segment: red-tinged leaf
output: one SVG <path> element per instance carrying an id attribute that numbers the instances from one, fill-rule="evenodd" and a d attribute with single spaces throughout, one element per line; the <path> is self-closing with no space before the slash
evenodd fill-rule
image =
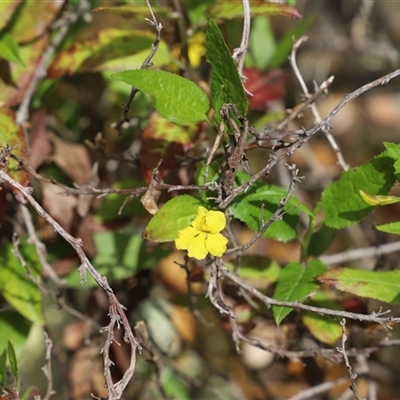
<path id="1" fill-rule="evenodd" d="M 18 17 L 12 27 L 10 33 L 18 43 L 26 43 L 38 38 L 46 34 L 49 27 L 59 14 L 65 3 L 65 0 L 50 0 L 46 1 L 25 1 L 21 7 Z"/>
<path id="2" fill-rule="evenodd" d="M 0 102 L 4 102 L 8 106 L 15 106 L 20 103 L 24 96 L 27 88 L 32 79 L 36 67 L 42 56 L 44 50 L 48 44 L 48 34 L 38 39 L 28 45 L 19 46 L 19 55 L 22 61 L 25 66 L 18 65 L 14 63 L 6 63 L 2 60 L 2 68 L 0 68 Z"/>
<path id="3" fill-rule="evenodd" d="M 88 71 L 100 71 L 108 61 L 129 56 L 146 49 L 150 49 L 151 45 L 154 41 L 154 33 L 134 30 L 123 30 L 111 28 L 105 28 L 97 32 L 94 36 L 77 42 L 67 49 L 63 51 L 58 55 L 49 68 L 48 73 L 48 77 L 53 78 Z"/>
<path id="4" fill-rule="evenodd" d="M 158 169 L 161 180 L 179 163 L 180 159 L 187 151 L 191 149 L 199 134 L 200 129 L 198 124 L 194 124 L 178 125 L 168 121 L 160 116 L 158 113 L 153 113 L 150 117 L 142 137 L 142 144 L 140 152 L 140 163 L 142 175 L 147 184 L 150 182 L 153 169 L 157 167 L 158 163 L 162 160 L 162 162 Z"/>
<path id="5" fill-rule="evenodd" d="M 285 4 L 265 2 L 258 0 L 252 0 L 250 3 L 252 16 L 284 16 L 299 19 L 303 18 L 297 9 Z M 228 19 L 243 18 L 243 7 L 242 2 L 234 1 L 236 2 L 220 0 L 213 5 L 209 10 L 210 17 L 215 18 Z"/>
<path id="6" fill-rule="evenodd" d="M 2 106 L 0 109 L 0 146 L 3 147 L 10 146 L 12 149 L 12 154 L 19 159 L 26 161 L 27 157 L 27 148 L 24 134 L 21 127 L 18 126 L 15 121 L 15 114 L 13 110 Z M 27 172 L 18 168 L 18 162 L 11 158 L 8 170 L 10 176 L 23 185 L 27 185 L 29 181 L 29 176 Z M 20 192 L 16 190 L 15 193 L 21 201 Z"/>
<path id="7" fill-rule="evenodd" d="M 285 95 L 287 78 L 283 70 L 279 69 L 275 69 L 264 73 L 254 68 L 243 69 L 243 73 L 247 79 L 245 83 L 246 89 L 254 95 L 248 97 L 250 107 L 254 109 L 265 110 L 271 103 L 280 99 Z"/>
<path id="8" fill-rule="evenodd" d="M 127 17 L 136 15 L 147 16 L 150 14 L 149 9 L 145 3 L 141 4 L 125 4 L 120 6 L 108 7 L 109 6 L 103 7 L 97 7 L 92 10 L 94 13 L 103 12 L 107 12 L 118 13 L 122 14 Z M 152 9 L 154 13 L 158 15 L 163 14 L 167 14 L 171 12 L 171 9 L 167 8 L 162 8 L 152 5 Z"/>
<path id="9" fill-rule="evenodd" d="M 336 289 L 362 297 L 376 299 L 387 303 L 396 304 L 400 304 L 400 270 L 386 271 L 371 271 L 359 270 L 348 268 L 339 268 L 328 271 L 317 278 L 322 283 L 336 288 Z"/>
<path id="10" fill-rule="evenodd" d="M 6 27 L 6 26 L 11 19 L 11 18 L 16 10 L 22 2 L 22 0 L 15 0 L 11 1 L 4 1 L 0 2 L 0 30 L 1 30 Z"/>

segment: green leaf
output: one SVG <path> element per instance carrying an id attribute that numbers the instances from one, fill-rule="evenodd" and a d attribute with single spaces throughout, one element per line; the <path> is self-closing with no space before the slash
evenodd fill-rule
<path id="1" fill-rule="evenodd" d="M 312 260 L 305 265 L 303 265 L 297 262 L 292 262 L 286 265 L 281 272 L 279 277 L 277 286 L 274 293 L 273 298 L 277 300 L 294 302 L 295 301 L 302 301 L 320 286 L 315 280 L 316 277 L 326 271 L 327 267 L 323 263 L 318 260 Z M 290 307 L 274 306 L 272 308 L 276 323 L 279 325 L 282 321 L 292 310 Z"/>
<path id="2" fill-rule="evenodd" d="M 235 105 L 240 115 L 244 116 L 248 108 L 248 101 L 235 63 L 220 31 L 218 27 L 214 21 L 210 19 L 208 22 L 206 36 L 207 60 L 212 68 L 211 91 L 211 105 L 214 110 L 214 119 L 218 125 L 221 120 L 220 110 L 225 103 L 231 103 Z"/>
<path id="3" fill-rule="evenodd" d="M 242 279 L 258 289 L 264 289 L 277 281 L 281 272 L 281 269 L 279 265 L 276 261 L 260 256 L 253 255 L 251 256 L 243 256 L 241 260 L 241 265 L 239 274 Z"/>
<path id="4" fill-rule="evenodd" d="M 400 270 L 388 271 L 372 271 L 358 270 L 347 268 L 338 268 L 329 271 L 318 277 L 318 281 L 323 284 L 335 287 L 336 289 L 362 297 L 375 299 L 392 304 L 400 304 Z"/>
<path id="5" fill-rule="evenodd" d="M 14 38 L 10 35 L 9 34 L 5 34 L 1 36 L 0 41 L 0 58 L 13 62 L 21 66 L 24 66 L 24 63 L 21 58 L 19 54 L 19 50 L 18 45 Z"/>
<path id="6" fill-rule="evenodd" d="M 23 0 L 15 0 L 11 1 L 1 1 L 0 4 L 0 30 L 2 30 L 6 27 L 21 4 Z"/>
<path id="7" fill-rule="evenodd" d="M 178 75 L 163 71 L 155 70 L 131 70 L 129 71 L 124 71 L 111 75 L 113 79 L 125 82 L 154 97 L 156 102 L 156 109 L 163 117 L 172 122 L 182 124 L 193 122 L 199 122 L 207 119 L 206 113 L 209 111 L 209 105 L 208 98 L 201 88 L 191 81 Z"/>
<path id="8" fill-rule="evenodd" d="M 136 4 L 126 4 L 118 6 L 113 6 L 97 7 L 92 10 L 95 13 L 99 12 L 103 12 L 120 13 L 125 15 L 123 16 L 133 16 L 138 15 L 145 16 L 149 16 L 149 7 L 145 4 L 140 4 L 134 3 Z M 171 13 L 171 9 L 164 7 L 161 8 L 156 6 L 152 5 L 152 11 L 157 15 L 163 14 L 163 15 Z"/>
<path id="9" fill-rule="evenodd" d="M 160 259 L 166 256 L 168 252 L 159 246 L 151 251 L 147 247 L 147 243 L 143 239 L 140 233 L 128 229 L 120 232 L 99 232 L 94 235 L 94 239 L 98 253 L 92 262 L 97 271 L 107 277 L 108 281 L 113 282 L 122 280 L 135 275 L 138 272 L 147 269 L 153 268 Z M 67 285 L 70 287 L 79 287 L 81 279 L 78 273 L 74 272 L 67 277 Z M 88 281 L 85 287 L 96 287 L 96 282 L 88 277 Z"/>
<path id="10" fill-rule="evenodd" d="M 269 19 L 265 17 L 257 17 L 252 19 L 252 25 L 249 45 L 250 43 L 248 56 L 246 59 L 246 66 L 250 67 L 247 62 L 249 59 L 254 60 L 254 66 L 261 71 L 266 69 L 271 61 L 276 48 L 276 44 L 275 35 Z"/>
<path id="11" fill-rule="evenodd" d="M 180 230 L 190 225 L 197 215 L 198 206 L 205 206 L 200 200 L 188 195 L 182 195 L 174 198 L 165 203 L 153 217 L 146 227 L 143 233 L 143 237 L 148 240 L 159 242 L 165 242 L 175 240 Z"/>
<path id="12" fill-rule="evenodd" d="M 398 144 L 387 142 L 383 143 L 387 151 L 387 154 L 393 159 L 394 163 L 394 169 L 396 178 L 399 183 L 400 181 L 400 144 Z"/>
<path id="13" fill-rule="evenodd" d="M 90 71 L 96 71 L 105 70 L 113 60 L 129 57 L 142 52 L 148 53 L 154 40 L 154 33 L 145 31 L 133 30 L 127 30 L 111 28 L 102 28 L 95 35 L 72 43 L 71 46 L 60 52 L 49 67 L 47 76 L 51 78 L 56 78 L 65 75 L 70 75 Z"/>
<path id="14" fill-rule="evenodd" d="M 12 309 L 8 310 L 2 310 L 0 313 L 0 353 L 7 349 L 8 341 L 10 339 L 12 339 L 17 357 L 21 354 L 32 325 L 33 324 L 16 311 Z"/>
<path id="15" fill-rule="evenodd" d="M 326 225 L 336 229 L 344 228 L 357 223 L 368 215 L 374 207 L 367 205 L 358 192 L 362 190 L 372 195 L 382 194 L 386 195 L 395 181 L 395 177 L 393 167 L 393 159 L 388 156 L 387 152 L 384 152 L 379 155 L 358 168 L 353 168 L 343 173 L 338 180 L 329 186 L 322 194 L 322 205 L 324 212 Z"/>
<path id="16" fill-rule="evenodd" d="M 292 29 L 284 35 L 282 39 L 278 43 L 275 49 L 275 51 L 271 58 L 271 61 L 268 67 L 273 68 L 278 67 L 286 63 L 289 55 L 292 49 L 294 42 L 301 37 L 314 20 L 314 15 L 310 15 L 303 20 Z"/>
<path id="17" fill-rule="evenodd" d="M 304 253 L 308 256 L 312 256 L 317 257 L 324 253 L 329 247 L 334 239 L 336 235 L 336 230 L 327 226 L 325 223 L 322 223 L 315 232 L 313 232 L 305 248 Z"/>
<path id="18" fill-rule="evenodd" d="M 400 235 L 400 222 L 393 222 L 391 223 L 383 224 L 375 227 L 377 228 L 377 229 L 384 232 L 392 234 Z"/>
<path id="19" fill-rule="evenodd" d="M 302 17 L 299 11 L 288 5 L 269 2 L 253 2 L 251 4 L 251 12 L 252 16 L 284 16 L 294 18 L 301 19 Z M 235 2 L 219 1 L 212 6 L 209 11 L 210 15 L 215 18 L 230 19 L 243 18 L 243 6 L 241 2 Z"/>
<path id="20" fill-rule="evenodd" d="M 342 328 L 337 320 L 336 320 L 331 316 L 318 314 L 314 312 L 305 311 L 302 316 L 302 321 L 309 331 L 321 342 L 330 345 L 334 345 L 338 339 L 342 336 Z M 342 310 L 340 303 L 332 299 L 332 295 L 330 292 L 322 291 L 318 291 L 313 297 L 310 305 L 322 308 L 327 308 L 333 310 Z"/>
<path id="21" fill-rule="evenodd" d="M 17 383 L 18 386 L 19 384 L 19 377 L 17 360 L 15 350 L 13 344 L 11 340 L 8 340 L 8 358 L 12 374 L 13 374 Z"/>
<path id="22" fill-rule="evenodd" d="M 287 195 L 287 190 L 278 186 L 259 182 L 257 182 L 245 193 L 237 197 L 231 207 L 231 210 L 234 216 L 246 224 L 248 227 L 257 232 L 261 226 L 262 216 L 265 222 L 273 215 L 282 200 Z M 310 214 L 311 212 L 308 208 L 293 196 L 292 196 L 288 203 L 284 208 L 285 212 L 282 219 L 274 222 L 266 231 L 263 236 L 270 239 L 286 242 L 293 239 L 297 236 L 296 228 L 301 211 Z M 238 173 L 237 178 L 239 185 L 245 182 L 249 179 L 249 175 L 245 173 Z"/>
<path id="23" fill-rule="evenodd" d="M 7 367 L 6 369 L 7 361 L 7 352 L 6 347 L 0 354 L 0 387 L 6 387 L 7 383 Z"/>
<path id="24" fill-rule="evenodd" d="M 375 206 L 382 206 L 386 205 L 393 204 L 400 202 L 400 198 L 395 196 L 384 196 L 380 195 L 372 196 L 371 194 L 367 193 L 362 190 L 358 190 L 361 197 L 368 205 Z"/>
<path id="25" fill-rule="evenodd" d="M 44 320 L 41 301 L 42 297 L 40 291 L 27 275 L 25 270 L 13 253 L 13 246 L 9 244 L 0 248 L 0 263 L 1 267 L 0 280 L 0 293 L 18 312 L 32 322 L 37 322 L 44 325 Z M 40 268 L 40 263 L 37 257 L 34 246 L 22 242 L 19 247 L 19 251 L 29 267 L 33 275 L 38 276 Z"/>

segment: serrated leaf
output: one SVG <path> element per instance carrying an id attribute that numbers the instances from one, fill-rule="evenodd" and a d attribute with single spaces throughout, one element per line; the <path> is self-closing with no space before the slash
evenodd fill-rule
<path id="1" fill-rule="evenodd" d="M 375 227 L 377 228 L 377 229 L 384 232 L 392 234 L 400 235 L 400 222 L 393 222 L 391 223 L 383 224 Z"/>
<path id="2" fill-rule="evenodd" d="M 38 288 L 27 275 L 22 265 L 12 252 L 13 249 L 11 244 L 0 247 L 0 263 L 1 267 L 0 282 L 0 292 L 5 299 L 10 304 L 22 315 L 32 322 L 36 322 L 43 324 L 45 323 L 42 310 L 42 297 Z M 29 266 L 33 274 L 37 275 L 40 268 L 40 263 L 37 257 L 34 246 L 21 243 L 19 249 L 22 256 Z"/>
<path id="3" fill-rule="evenodd" d="M 299 11 L 288 5 L 271 2 L 261 2 L 252 0 L 250 3 L 252 16 L 284 16 L 299 19 L 303 18 L 299 12 Z M 209 10 L 210 15 L 214 18 L 230 19 L 243 18 L 243 6 L 241 2 L 235 2 L 219 1 L 212 6 Z"/>
<path id="4" fill-rule="evenodd" d="M 329 271 L 318 277 L 318 281 L 326 285 L 332 286 L 339 290 L 362 297 L 375 299 L 392 304 L 400 304 L 400 270 L 388 271 L 369 271 L 346 268 L 338 268 Z"/>
<path id="5" fill-rule="evenodd" d="M 8 340 L 8 358 L 12 374 L 13 374 L 18 385 L 19 378 L 17 360 L 15 350 L 12 341 Z"/>
<path id="6" fill-rule="evenodd" d="M 209 111 L 209 105 L 208 98 L 201 88 L 191 81 L 178 75 L 163 71 L 155 70 L 131 70 L 129 71 L 124 71 L 111 75 L 113 79 L 125 82 L 154 97 L 156 102 L 156 109 L 162 116 L 171 122 L 182 124 L 193 122 L 199 122 L 207 119 L 206 113 Z"/>
<path id="7" fill-rule="evenodd" d="M 279 277 L 277 286 L 274 293 L 273 298 L 277 300 L 294 302 L 295 301 L 302 301 L 319 287 L 318 283 L 315 279 L 316 277 L 326 271 L 327 267 L 323 263 L 318 260 L 311 260 L 305 266 L 297 262 L 292 262 L 286 265 L 281 272 Z M 282 321 L 293 309 L 289 307 L 273 306 L 272 308 L 274 317 L 277 324 L 279 325 Z"/>
<path id="8" fill-rule="evenodd" d="M 214 21 L 210 19 L 208 22 L 206 36 L 207 62 L 212 66 L 211 91 L 211 105 L 214 110 L 214 119 L 218 125 L 221 120 L 220 110 L 225 103 L 231 103 L 235 105 L 240 115 L 245 115 L 248 108 L 248 101 L 235 63 L 220 31 L 218 27 Z"/>
<path id="9" fill-rule="evenodd" d="M 267 221 L 277 209 L 280 203 L 287 193 L 287 190 L 278 186 L 259 182 L 257 182 L 245 193 L 237 197 L 231 208 L 233 215 L 244 223 L 255 232 L 259 231 L 262 220 Z M 296 227 L 301 212 L 312 213 L 308 208 L 293 196 L 285 207 L 285 212 L 282 219 L 274 222 L 266 231 L 263 236 L 270 239 L 286 242 L 295 238 L 297 234 Z M 250 177 L 244 173 L 239 173 L 237 176 L 239 185 L 244 182 Z"/>
<path id="10" fill-rule="evenodd" d="M 197 215 L 198 206 L 205 206 L 200 200 L 188 195 L 182 195 L 174 198 L 165 203 L 149 222 L 143 233 L 143 238 L 158 242 L 165 242 L 175 240 L 180 230 L 190 225 Z"/>
<path id="11" fill-rule="evenodd" d="M 24 63 L 21 58 L 19 54 L 19 50 L 18 45 L 14 38 L 10 35 L 9 34 L 5 34 L 1 36 L 0 41 L 0 58 L 13 62 L 21 66 L 24 66 Z"/>
<path id="12" fill-rule="evenodd" d="M 329 226 L 336 229 L 344 228 L 357 223 L 368 215 L 373 208 L 364 202 L 359 193 L 360 189 L 372 195 L 386 195 L 394 183 L 395 179 L 393 164 L 393 159 L 385 152 L 381 153 L 381 154 L 359 167 L 350 169 L 342 174 L 339 179 L 328 187 L 322 194 L 322 205 L 325 216 L 325 223 Z"/>
<path id="13" fill-rule="evenodd" d="M 395 174 L 397 181 L 400 182 L 400 144 L 398 144 L 387 142 L 383 143 L 387 151 L 388 155 L 392 158 L 394 162 L 394 166 Z"/>

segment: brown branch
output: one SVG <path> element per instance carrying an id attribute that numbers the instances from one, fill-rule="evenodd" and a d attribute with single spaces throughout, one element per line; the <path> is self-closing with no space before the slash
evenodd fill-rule
<path id="1" fill-rule="evenodd" d="M 46 76 L 46 69 L 50 61 L 58 47 L 64 39 L 70 28 L 76 21 L 90 9 L 90 3 L 86 0 L 80 0 L 77 9 L 73 11 L 65 11 L 55 25 L 59 26 L 58 31 L 49 44 L 47 48 L 43 53 L 31 80 L 16 114 L 16 123 L 23 127 L 28 118 L 29 110 L 29 106 L 39 84 Z"/>
<path id="2" fill-rule="evenodd" d="M 154 14 L 149 0 L 145 0 L 149 10 L 152 20 L 146 18 L 146 20 L 151 26 L 155 28 L 156 32 L 156 38 L 154 42 L 151 47 L 151 51 L 142 64 L 140 69 L 147 69 L 153 65 L 152 60 L 158 49 L 161 38 L 161 30 L 163 29 L 163 25 L 158 22 Z M 124 103 L 123 107 L 121 120 L 117 123 L 111 125 L 117 130 L 121 133 L 123 128 L 129 121 L 128 114 L 132 103 L 134 98 L 139 91 L 139 89 L 132 87 L 128 100 Z"/>
<path id="3" fill-rule="evenodd" d="M 5 172 L 0 169 L 0 183 L 6 182 L 21 193 L 25 199 L 29 202 L 39 215 L 47 221 L 61 237 L 63 237 L 74 249 L 81 261 L 81 265 L 78 270 L 84 283 L 86 279 L 86 273 L 89 272 L 98 284 L 107 294 L 110 305 L 109 313 L 110 321 L 109 325 L 103 329 L 107 334 L 107 339 L 102 351 L 104 359 L 104 371 L 109 395 L 108 400 L 119 400 L 121 397 L 125 388 L 134 374 L 136 361 L 136 350 L 141 348 L 134 336 L 128 320 L 125 314 L 125 308 L 117 299 L 105 276 L 101 275 L 92 265 L 82 248 L 82 241 L 72 236 L 61 227 L 40 205 L 31 195 L 32 189 L 21 185 L 12 178 Z M 131 349 L 130 360 L 130 364 L 120 381 L 113 383 L 111 372 L 112 363 L 109 352 L 111 345 L 114 341 L 114 337 L 113 332 L 115 328 L 119 328 L 123 326 L 125 333 L 124 338 L 130 345 Z"/>
<path id="4" fill-rule="evenodd" d="M 348 356 L 346 351 L 345 344 L 347 340 L 346 329 L 346 320 L 344 319 L 339 323 L 342 327 L 342 345 L 341 347 L 337 347 L 337 350 L 343 357 L 350 381 L 350 387 L 353 393 L 356 400 L 364 400 L 360 395 L 358 392 L 355 381 L 357 377 L 357 373 L 353 373 L 351 364 L 350 364 Z"/>
<path id="5" fill-rule="evenodd" d="M 301 132 L 296 132 L 297 136 L 291 143 L 288 143 L 284 150 L 278 156 L 272 155 L 270 162 L 265 165 L 261 170 L 252 176 L 249 180 L 233 190 L 232 193 L 222 200 L 219 205 L 222 210 L 228 207 L 237 196 L 244 192 L 262 177 L 268 175 L 274 166 L 284 159 L 293 155 L 294 151 L 298 149 L 307 142 L 318 132 L 322 129 L 330 129 L 330 121 L 344 106 L 364 93 L 378 86 L 386 84 L 396 77 L 400 75 L 400 68 L 363 86 L 349 94 L 344 96 L 344 99 L 319 123 L 312 128 Z"/>

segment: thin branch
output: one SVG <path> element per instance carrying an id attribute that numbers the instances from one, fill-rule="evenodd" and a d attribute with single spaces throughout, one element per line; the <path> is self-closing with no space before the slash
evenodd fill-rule
<path id="1" fill-rule="evenodd" d="M 53 389 L 53 381 L 51 365 L 51 352 L 53 344 L 52 340 L 51 340 L 46 331 L 44 331 L 46 350 L 46 354 L 45 356 L 46 362 L 45 366 L 42 367 L 42 370 L 47 380 L 47 390 L 43 400 L 49 400 L 52 396 L 52 395 L 56 393 Z"/>
<path id="2" fill-rule="evenodd" d="M 151 26 L 155 28 L 156 32 L 156 38 L 154 42 L 151 46 L 151 50 L 150 52 L 142 64 L 140 69 L 146 69 L 153 66 L 152 60 L 158 49 L 161 38 L 161 32 L 163 28 L 163 25 L 157 21 L 153 11 L 149 0 L 145 0 L 148 8 L 151 15 L 151 20 L 146 18 L 146 20 Z M 112 124 L 112 127 L 121 132 L 124 127 L 129 121 L 128 114 L 132 103 L 134 98 L 139 91 L 139 89 L 132 87 L 128 100 L 124 103 L 123 107 L 121 120 L 118 123 Z"/>
<path id="3" fill-rule="evenodd" d="M 6 182 L 14 188 L 20 191 L 24 198 L 29 202 L 39 215 L 47 221 L 61 237 L 63 237 L 74 249 L 81 261 L 81 265 L 78 270 L 84 283 L 86 279 L 86 272 L 90 273 L 97 283 L 107 294 L 110 305 L 109 313 L 110 321 L 109 325 L 103 329 L 107 334 L 107 339 L 102 351 L 104 359 L 104 372 L 109 393 L 108 400 L 119 400 L 121 397 L 125 388 L 134 374 L 136 361 L 136 350 L 141 348 L 134 336 L 128 320 L 125 313 L 125 307 L 119 302 L 108 283 L 107 278 L 98 272 L 92 265 L 82 248 L 82 241 L 72 236 L 61 227 L 40 205 L 31 194 L 32 188 L 26 187 L 18 183 L 5 172 L 0 169 L 0 183 Z M 130 345 L 131 349 L 130 360 L 130 365 L 119 382 L 113 383 L 111 372 L 111 367 L 113 363 L 110 358 L 110 348 L 114 340 L 113 332 L 115 328 L 119 329 L 122 325 L 125 333 L 124 338 Z"/>
<path id="4" fill-rule="evenodd" d="M 303 42 L 308 39 L 305 37 L 301 37 L 293 46 L 290 58 L 290 62 L 293 70 L 302 88 L 304 94 L 306 98 L 310 97 L 307 86 L 305 83 L 303 78 L 297 65 L 296 55 L 298 49 Z M 323 126 L 322 130 L 335 153 L 339 164 L 342 168 L 345 171 L 349 169 L 349 165 L 345 162 L 344 157 L 335 139 L 328 129 Z M 314 101 L 310 105 L 311 110 L 316 122 L 319 123 L 323 120 L 322 119 Z"/>
<path id="5" fill-rule="evenodd" d="M 389 310 L 374 312 L 368 315 L 324 308 L 316 307 L 301 303 L 297 301 L 293 302 L 282 301 L 274 299 L 263 294 L 254 287 L 241 280 L 241 278 L 234 274 L 228 271 L 229 270 L 225 267 L 221 269 L 221 273 L 236 284 L 237 286 L 241 287 L 263 303 L 269 308 L 273 305 L 276 305 L 300 309 L 317 313 L 321 315 L 330 315 L 344 318 L 348 318 L 353 320 L 375 322 L 388 329 L 390 322 L 400 322 L 400 317 L 392 318 L 394 317 L 380 317 L 392 311 Z"/>
<path id="6" fill-rule="evenodd" d="M 347 340 L 346 329 L 346 320 L 344 319 L 339 323 L 342 327 L 342 347 L 337 347 L 337 351 L 341 354 L 342 354 L 350 380 L 350 387 L 353 393 L 356 400 L 364 400 L 360 395 L 358 392 L 355 381 L 356 377 L 357 379 L 357 374 L 353 373 L 351 364 L 350 364 L 348 356 L 346 352 L 345 345 L 345 344 Z"/>
<path id="7" fill-rule="evenodd" d="M 339 253 L 328 255 L 324 255 L 319 258 L 322 262 L 329 265 L 333 265 L 351 262 L 352 261 L 359 260 L 367 258 L 377 258 L 383 255 L 400 251 L 400 240 L 395 242 L 387 243 L 382 245 L 348 250 Z"/>
<path id="8" fill-rule="evenodd" d="M 295 165 L 290 166 L 288 164 L 287 167 L 292 175 L 288 191 L 286 195 L 280 202 L 278 207 L 271 217 L 267 221 L 262 223 L 257 233 L 251 240 L 244 244 L 244 245 L 229 249 L 225 254 L 239 253 L 242 254 L 252 246 L 265 232 L 272 224 L 274 222 L 282 219 L 283 211 L 285 207 L 290 199 L 293 192 L 295 188 L 295 182 L 299 182 L 300 178 L 298 176 L 298 170 Z"/>
<path id="9" fill-rule="evenodd" d="M 262 177 L 267 176 L 275 165 L 284 159 L 292 156 L 294 152 L 307 142 L 318 132 L 322 129 L 330 129 L 330 121 L 339 111 L 351 101 L 375 87 L 386 84 L 396 77 L 400 75 L 400 68 L 363 86 L 349 94 L 344 96 L 344 99 L 319 123 L 309 130 L 303 130 L 296 135 L 299 136 L 286 146 L 284 151 L 277 156 L 273 155 L 271 161 L 258 172 L 253 175 L 249 180 L 236 188 L 225 198 L 221 201 L 219 205 L 221 209 L 225 209 L 239 195 L 244 192 Z"/>
<path id="10" fill-rule="evenodd" d="M 80 0 L 77 9 L 73 11 L 65 11 L 57 22 L 57 26 L 59 26 L 58 32 L 50 42 L 47 48 L 43 53 L 31 79 L 30 83 L 26 91 L 23 99 L 16 113 L 16 123 L 22 127 L 28 119 L 29 113 L 29 106 L 39 84 L 46 76 L 46 70 L 49 63 L 55 52 L 65 37 L 72 25 L 83 15 L 90 10 L 90 3 L 86 0 Z"/>
<path id="11" fill-rule="evenodd" d="M 43 271 L 51 280 L 55 284 L 57 288 L 61 288 L 65 285 L 63 282 L 55 272 L 47 260 L 47 252 L 46 247 L 43 242 L 40 241 L 36 234 L 36 231 L 33 223 L 32 216 L 26 206 L 20 204 L 21 215 L 27 230 L 29 237 L 30 242 L 34 245 L 39 261 L 42 267 Z"/>
<path id="12" fill-rule="evenodd" d="M 249 0 L 242 0 L 243 6 L 243 27 L 241 43 L 239 48 L 234 49 L 233 58 L 236 62 L 239 74 L 243 82 L 246 78 L 243 75 L 243 69 L 244 63 L 249 41 L 251 24 L 251 13 L 250 4 Z M 251 95 L 248 91 L 244 88 L 247 93 Z"/>
<path id="13" fill-rule="evenodd" d="M 333 381 L 325 382 L 305 390 L 303 390 L 299 393 L 293 396 L 286 400 L 303 400 L 314 399 L 316 395 L 317 396 L 330 390 L 337 386 L 338 386 L 345 382 L 348 379 L 343 377 L 337 379 Z"/>

